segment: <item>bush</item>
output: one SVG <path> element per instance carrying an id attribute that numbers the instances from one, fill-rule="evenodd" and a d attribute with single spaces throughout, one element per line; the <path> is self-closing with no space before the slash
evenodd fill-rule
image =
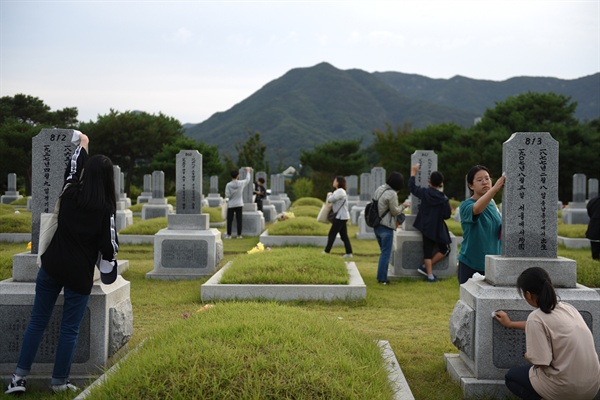
<path id="1" fill-rule="evenodd" d="M 299 178 L 293 183 L 292 188 L 292 192 L 295 199 L 302 199 L 300 198 L 311 196 L 313 191 L 313 184 L 311 180 L 307 178 Z"/>

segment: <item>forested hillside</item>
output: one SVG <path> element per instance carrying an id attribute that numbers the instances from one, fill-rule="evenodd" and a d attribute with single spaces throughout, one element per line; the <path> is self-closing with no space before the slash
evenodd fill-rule
<path id="1" fill-rule="evenodd" d="M 408 125 L 417 129 L 440 123 L 453 122 L 466 128 L 473 125 L 475 119 L 482 116 L 486 109 L 509 97 L 528 92 L 555 93 L 570 96 L 579 104 L 575 116 L 581 120 L 589 120 L 600 117 L 600 74 L 573 80 L 563 80 L 552 78 L 519 77 L 500 82 L 476 80 L 458 76 L 448 79 L 433 79 L 418 75 L 389 72 L 368 73 L 359 69 L 341 70 L 327 63 L 321 63 L 312 67 L 292 69 L 281 77 L 272 81 L 249 97 L 225 112 L 216 113 L 203 123 L 186 127 L 186 135 L 204 143 L 218 146 L 220 152 L 237 161 L 236 145 L 246 141 L 250 132 L 260 132 L 262 142 L 266 145 L 268 162 L 273 169 L 298 164 L 300 151 L 330 141 L 344 139 L 361 139 L 365 147 L 373 142 L 373 131 L 385 129 L 387 123 L 396 126 Z"/>

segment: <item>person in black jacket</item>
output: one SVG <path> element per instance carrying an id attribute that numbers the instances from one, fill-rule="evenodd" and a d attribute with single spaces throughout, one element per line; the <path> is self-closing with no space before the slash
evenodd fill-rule
<path id="1" fill-rule="evenodd" d="M 586 207 L 589 218 L 588 227 L 586 232 L 586 236 L 590 241 L 591 246 L 592 258 L 596 260 L 600 260 L 600 196 L 597 196 L 589 201 Z"/>
<path id="2" fill-rule="evenodd" d="M 431 173 L 429 181 L 429 187 L 425 188 L 416 186 L 415 180 L 415 176 L 419 170 L 419 164 L 414 164 L 411 169 L 411 176 L 408 183 L 409 189 L 412 194 L 420 199 L 420 207 L 413 225 L 417 229 L 423 234 L 423 243 L 424 263 L 416 270 L 428 278 L 428 282 L 432 283 L 437 281 L 437 277 L 433 273 L 433 265 L 440 261 L 450 253 L 450 246 L 451 240 L 449 232 L 444 220 L 451 217 L 451 208 L 448 199 L 440 189 L 443 185 L 443 176 L 438 170 Z"/>
<path id="3" fill-rule="evenodd" d="M 16 370 L 5 394 L 22 394 L 26 389 L 26 377 L 29 373 L 60 292 L 64 289 L 64 305 L 51 382 L 52 392 L 77 391 L 77 387 L 69 382 L 69 376 L 78 338 L 80 326 L 86 311 L 94 279 L 94 269 L 97 263 L 103 284 L 111 284 L 116 280 L 118 243 L 115 225 L 116 201 L 113 166 L 109 157 L 98 155 L 88 158 L 87 149 L 89 141 L 87 136 L 76 131 L 79 135 L 79 143 L 67 165 L 58 218 L 58 227 L 47 249 L 41 256 L 42 263 L 36 280 L 35 297 L 30 321 L 24 335 Z"/>
<path id="4" fill-rule="evenodd" d="M 266 197 L 266 189 L 264 185 L 265 183 L 265 179 L 261 177 L 257 179 L 257 181 L 254 192 L 255 196 L 255 202 L 257 206 L 258 211 L 263 211 L 263 201 Z"/>

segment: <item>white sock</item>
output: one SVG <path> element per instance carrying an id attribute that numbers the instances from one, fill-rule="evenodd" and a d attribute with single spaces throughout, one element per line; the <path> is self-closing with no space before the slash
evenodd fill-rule
<path id="1" fill-rule="evenodd" d="M 434 277 L 434 275 L 432 274 L 428 274 L 428 278 L 431 279 L 435 278 Z"/>

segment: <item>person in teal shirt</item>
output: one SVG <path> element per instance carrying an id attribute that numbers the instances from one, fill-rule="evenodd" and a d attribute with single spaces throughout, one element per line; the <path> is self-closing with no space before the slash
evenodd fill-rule
<path id="1" fill-rule="evenodd" d="M 502 188 L 506 179 L 502 175 L 493 186 L 488 168 L 481 165 L 476 165 L 470 169 L 467 175 L 468 186 L 473 195 L 461 203 L 459 208 L 463 235 L 463 239 L 458 259 L 458 276 L 459 284 L 463 284 L 477 272 L 485 276 L 485 255 L 498 255 L 501 251 L 501 242 L 500 238 L 502 225 L 501 216 L 493 198 Z"/>

